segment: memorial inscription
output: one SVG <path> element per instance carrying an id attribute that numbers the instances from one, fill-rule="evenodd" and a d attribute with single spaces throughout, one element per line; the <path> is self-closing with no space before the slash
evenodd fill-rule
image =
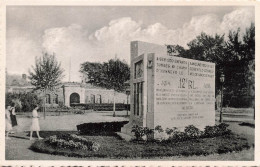
<path id="1" fill-rule="evenodd" d="M 209 124 L 214 125 L 214 113 L 215 91 L 215 65 L 212 63 L 205 62 L 177 57 L 171 57 L 167 56 L 155 55 L 154 79 L 155 83 L 154 88 L 154 102 L 155 106 L 154 113 L 154 117 L 155 125 L 160 125 L 164 127 L 172 127 L 173 125 L 176 127 L 181 127 L 192 124 L 202 127 Z"/>

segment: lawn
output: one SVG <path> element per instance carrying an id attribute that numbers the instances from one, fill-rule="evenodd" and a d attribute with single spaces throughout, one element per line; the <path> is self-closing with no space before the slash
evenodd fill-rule
<path id="1" fill-rule="evenodd" d="M 91 141 L 95 141 L 101 145 L 100 149 L 97 152 L 84 150 L 63 148 L 58 149 L 53 146 L 48 145 L 46 141 L 47 139 L 42 140 L 38 140 L 33 143 L 30 149 L 39 152 L 57 155 L 71 156 L 76 157 L 97 157 L 101 158 L 122 159 L 131 158 L 129 159 L 142 158 L 165 157 L 184 155 L 182 156 L 203 155 L 207 155 L 215 153 L 223 153 L 236 151 L 240 151 L 244 149 L 248 149 L 249 147 L 247 140 L 236 135 L 230 135 L 222 136 L 211 138 L 205 138 L 175 143 L 153 142 L 127 142 L 123 140 L 113 132 L 108 136 L 81 136 Z M 41 135 L 46 138 L 53 135 L 58 135 L 66 133 L 78 133 L 76 132 L 42 132 Z"/>

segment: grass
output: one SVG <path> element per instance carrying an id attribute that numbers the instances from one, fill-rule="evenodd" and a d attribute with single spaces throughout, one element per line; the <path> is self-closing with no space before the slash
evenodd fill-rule
<path id="1" fill-rule="evenodd" d="M 215 153 L 223 153 L 236 151 L 240 151 L 244 149 L 248 149 L 249 147 L 247 140 L 236 135 L 232 135 L 210 138 L 205 138 L 197 140 L 192 140 L 183 142 L 173 143 L 169 143 L 149 142 L 145 143 L 133 142 L 127 142 L 121 139 L 115 134 L 111 134 L 110 136 L 82 136 L 90 140 L 95 141 L 101 145 L 100 150 L 96 152 L 90 151 L 63 149 L 58 149 L 54 147 L 47 144 L 45 140 L 41 140 L 35 141 L 32 145 L 30 149 L 39 152 L 57 155 L 60 155 L 76 157 L 89 157 L 110 158 L 114 159 L 137 158 L 145 158 L 162 157 L 177 156 L 181 155 L 185 156 L 198 155 L 207 155 Z M 78 133 L 76 132 L 42 132 L 42 137 L 47 137 L 55 134 L 74 133 Z"/>

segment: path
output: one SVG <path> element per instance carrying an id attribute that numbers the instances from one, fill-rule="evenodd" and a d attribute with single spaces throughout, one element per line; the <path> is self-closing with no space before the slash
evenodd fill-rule
<path id="1" fill-rule="evenodd" d="M 46 116 L 46 118 L 41 117 L 39 120 L 40 126 L 42 131 L 75 131 L 77 130 L 76 125 L 83 124 L 81 123 L 98 122 L 106 122 L 119 121 L 123 121 L 128 120 L 128 118 L 122 117 L 112 117 L 113 113 L 112 111 L 108 111 L 104 112 L 91 112 L 84 114 L 60 115 L 62 116 Z M 17 115 L 17 120 L 19 125 L 17 130 L 20 132 L 27 131 L 29 131 L 31 123 L 31 118 Z M 116 115 L 126 115 L 126 111 L 118 111 L 117 110 Z M 42 117 L 42 112 L 41 115 Z"/>

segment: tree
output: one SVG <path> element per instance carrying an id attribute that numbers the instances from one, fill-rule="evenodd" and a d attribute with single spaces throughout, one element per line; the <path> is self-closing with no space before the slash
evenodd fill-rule
<path id="1" fill-rule="evenodd" d="M 255 48 L 255 27 L 253 22 L 250 27 L 246 29 L 246 33 L 241 37 L 240 28 L 235 31 L 230 31 L 225 41 L 224 34 L 220 35 L 216 34 L 215 36 L 209 35 L 202 33 L 193 40 L 187 44 L 189 49 L 185 49 L 179 46 L 171 47 L 176 50 L 173 52 L 180 53 L 176 56 L 187 58 L 199 60 L 203 61 L 207 61 L 215 63 L 216 67 L 216 93 L 220 88 L 220 81 L 219 83 L 220 74 L 223 72 L 228 80 L 229 81 L 224 83 L 224 88 L 225 92 L 224 96 L 226 104 L 228 104 L 232 97 L 232 96 L 245 95 L 248 89 L 248 85 L 251 84 L 251 89 L 255 90 L 254 89 L 254 70 Z"/>
<path id="2" fill-rule="evenodd" d="M 109 89 L 114 89 L 120 92 L 125 90 L 124 84 L 125 82 L 130 79 L 130 70 L 129 65 L 125 62 L 118 59 L 112 59 L 107 62 L 101 63 L 86 62 L 82 64 L 81 63 L 81 68 L 80 72 L 87 76 L 88 80 L 85 82 L 89 83 L 93 84 L 93 85 Z"/>
<path id="3" fill-rule="evenodd" d="M 64 77 L 63 72 L 65 71 L 61 68 L 61 64 L 57 62 L 55 55 L 49 55 L 48 53 L 44 53 L 42 57 L 38 58 L 36 58 L 35 63 L 35 68 L 33 65 L 32 68 L 34 70 L 30 71 L 29 69 L 29 78 L 32 85 L 35 86 L 35 90 L 42 90 L 44 93 L 44 118 L 45 116 L 45 112 L 46 94 L 46 90 L 51 90 L 55 89 L 55 87 L 59 86 L 63 77 Z"/>

